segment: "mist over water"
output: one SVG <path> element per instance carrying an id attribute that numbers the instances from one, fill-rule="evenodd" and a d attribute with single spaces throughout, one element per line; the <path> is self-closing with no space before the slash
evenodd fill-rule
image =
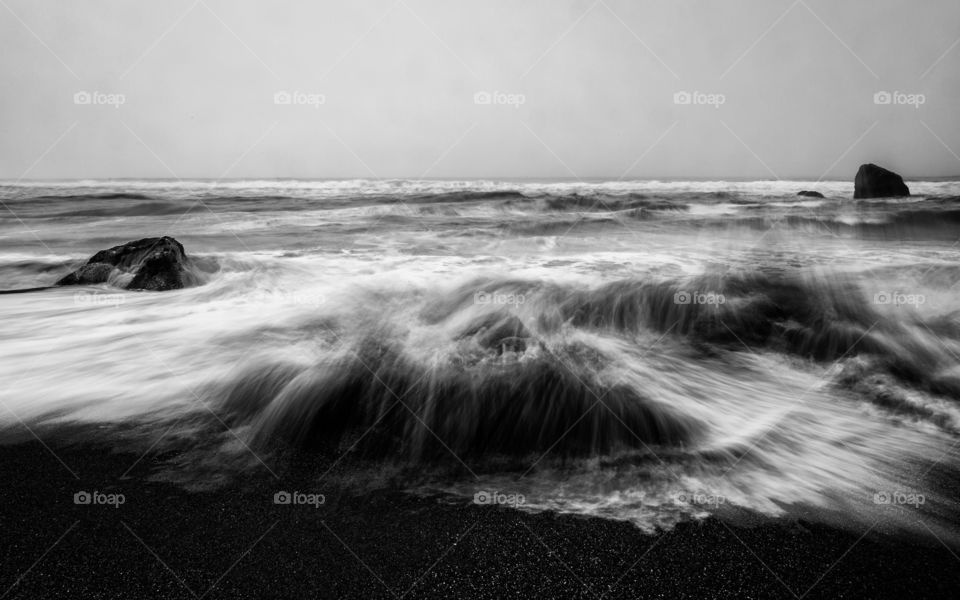
<path id="1" fill-rule="evenodd" d="M 917 529 L 917 513 L 932 527 L 952 518 L 960 413 L 960 314 L 956 291 L 960 182 L 911 182 L 912 198 L 853 201 L 851 184 L 834 182 L 461 182 L 459 181 L 72 182 L 0 186 L 0 197 L 17 216 L 0 218 L 0 290 L 45 288 L 100 249 L 142 237 L 172 235 L 185 245 L 202 286 L 161 293 L 125 291 L 110 285 L 55 288 L 0 295 L 1 424 L 147 424 L 185 439 L 198 421 L 217 419 L 228 426 L 189 443 L 237 477 L 235 457 L 255 453 L 268 461 L 325 448 L 347 451 L 376 465 L 419 468 L 404 483 L 410 491 L 444 491 L 471 498 L 481 489 L 524 495 L 524 510 L 546 509 L 630 520 L 645 529 L 667 528 L 681 519 L 743 508 L 776 515 L 811 506 L 842 520 Z M 826 199 L 797 197 L 800 189 L 819 189 Z"/>

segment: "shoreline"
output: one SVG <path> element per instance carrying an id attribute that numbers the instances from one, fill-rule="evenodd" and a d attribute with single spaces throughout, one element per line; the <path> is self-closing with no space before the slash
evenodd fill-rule
<path id="1" fill-rule="evenodd" d="M 318 475 L 314 465 L 294 465 L 274 478 L 264 468 L 214 491 L 190 492 L 172 483 L 147 480 L 151 472 L 171 458 L 171 452 L 141 456 L 99 445 L 47 442 L 56 456 L 37 441 L 0 445 L 4 481 L 0 591 L 7 598 L 89 597 L 106 598 L 274 597 L 409 598 L 575 597 L 588 598 L 684 597 L 717 598 L 955 597 L 960 588 L 959 558 L 934 538 L 912 539 L 869 531 L 864 535 L 812 521 L 754 516 L 732 523 L 715 517 L 681 524 L 669 531 L 648 536 L 626 522 L 477 505 L 448 497 L 423 497 L 388 489 L 360 494 L 326 482 L 320 491 L 308 487 Z M 271 495 L 278 490 L 324 493 L 324 504 L 274 505 Z M 122 505 L 75 505 L 72 496 L 80 490 L 125 497 Z"/>

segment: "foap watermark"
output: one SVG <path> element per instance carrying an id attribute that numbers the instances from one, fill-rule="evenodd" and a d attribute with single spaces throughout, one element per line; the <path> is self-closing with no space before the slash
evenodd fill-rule
<path id="1" fill-rule="evenodd" d="M 685 106 L 692 105 L 699 105 L 712 106 L 717 109 L 726 102 L 726 95 L 718 93 L 708 93 L 697 91 L 678 91 L 673 93 L 673 101 L 675 105 L 681 105 Z"/>
<path id="2" fill-rule="evenodd" d="M 97 91 L 86 91 L 83 90 L 73 93 L 73 101 L 75 105 L 96 105 L 111 106 L 117 108 L 126 103 L 126 95 L 119 93 L 108 93 Z"/>
<path id="3" fill-rule="evenodd" d="M 676 493 L 675 498 L 680 503 L 701 506 L 712 506 L 715 508 L 727 501 L 724 495 L 698 492 L 681 492 Z"/>
<path id="4" fill-rule="evenodd" d="M 882 490 L 875 493 L 873 497 L 874 504 L 883 505 L 910 505 L 917 509 L 921 505 L 925 504 L 926 499 L 924 494 L 913 491 L 905 490 L 896 490 L 892 491 Z"/>
<path id="5" fill-rule="evenodd" d="M 694 292 L 683 291 L 679 291 L 674 294 L 674 303 L 678 305 L 688 305 L 692 304 L 699 305 L 721 305 L 725 303 L 725 297 L 722 293 L 693 291 Z"/>
<path id="6" fill-rule="evenodd" d="M 885 105 L 912 106 L 917 109 L 926 103 L 926 95 L 917 93 L 909 93 L 897 91 L 879 91 L 873 94 L 873 102 L 877 105 Z"/>
<path id="7" fill-rule="evenodd" d="M 95 490 L 91 492 L 85 491 L 79 491 L 73 494 L 73 502 L 77 505 L 102 505 L 111 506 L 117 508 L 126 502 L 125 495 L 121 493 L 105 493 Z"/>
<path id="8" fill-rule="evenodd" d="M 286 491 L 278 491 L 273 496 L 273 503 L 277 505 L 306 505 L 318 508 L 325 503 L 325 496 L 322 494 L 301 492 L 297 491 L 290 492 Z"/>
<path id="9" fill-rule="evenodd" d="M 920 294 L 907 294 L 896 292 L 879 292 L 874 295 L 872 303 L 882 305 L 907 306 L 912 306 L 917 307 L 925 303 L 926 299 L 924 295 Z"/>
<path id="10" fill-rule="evenodd" d="M 526 102 L 526 97 L 524 94 L 503 92 L 499 91 L 479 91 L 473 94 L 474 105 L 493 105 L 512 106 L 517 109 Z"/>
<path id="11" fill-rule="evenodd" d="M 500 505 L 517 506 L 525 503 L 525 495 L 517 493 L 505 493 L 494 490 L 480 490 L 474 494 L 473 503 L 480 505 Z"/>
<path id="12" fill-rule="evenodd" d="M 92 292 L 75 292 L 73 295 L 73 301 L 75 305 L 82 306 L 110 306 L 117 307 L 125 302 L 126 297 L 122 294 L 111 294 Z"/>
<path id="13" fill-rule="evenodd" d="M 474 293 L 474 304 L 479 305 L 521 305 L 525 303 L 525 295 L 521 294 L 494 292 L 478 291 Z"/>
<path id="14" fill-rule="evenodd" d="M 291 91 L 280 90 L 273 94 L 274 105 L 291 105 L 310 106 L 317 109 L 322 105 L 327 103 L 325 94 L 303 92 L 299 91 Z"/>

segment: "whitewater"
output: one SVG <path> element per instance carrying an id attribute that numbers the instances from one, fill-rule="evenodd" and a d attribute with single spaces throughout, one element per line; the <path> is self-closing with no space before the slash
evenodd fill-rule
<path id="1" fill-rule="evenodd" d="M 0 183 L 0 422 L 4 441 L 81 425 L 122 432 L 126 441 L 188 450 L 154 474 L 198 489 L 313 452 L 350 457 L 354 474 L 416 492 L 471 498 L 481 489 L 523 496 L 522 510 L 549 510 L 631 521 L 644 530 L 665 529 L 684 519 L 751 511 L 774 516 L 803 511 L 837 522 L 953 535 L 960 431 L 960 304 L 955 287 L 960 271 L 960 181 L 910 182 L 912 197 L 853 201 L 853 183 L 788 181 L 226 181 L 116 180 Z M 135 239 L 172 235 L 185 246 L 197 286 L 166 292 L 127 291 L 113 284 L 56 287 L 54 283 L 99 250 Z M 819 190 L 825 198 L 796 196 L 799 190 Z"/>

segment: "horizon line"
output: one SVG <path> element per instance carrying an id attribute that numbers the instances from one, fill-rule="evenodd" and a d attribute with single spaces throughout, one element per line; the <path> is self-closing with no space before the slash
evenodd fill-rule
<path id="1" fill-rule="evenodd" d="M 87 181 L 109 182 L 114 181 L 200 182 L 285 181 L 317 182 L 352 181 L 380 182 L 389 181 L 436 181 L 463 182 L 486 181 L 602 183 L 621 182 L 654 182 L 658 181 L 681 182 L 707 182 L 711 181 L 734 182 L 793 182 L 816 183 L 853 183 L 854 178 L 844 179 L 827 179 L 808 177 L 755 178 L 749 177 L 660 177 L 626 178 L 615 176 L 577 177 L 497 176 L 475 177 L 331 177 L 231 177 L 227 178 L 207 177 L 146 177 L 126 176 L 124 177 L 61 177 L 10 179 L 0 177 L 0 185 L 19 185 L 39 183 L 65 183 Z M 924 182 L 942 180 L 960 180 L 960 173 L 949 175 L 925 175 L 902 178 L 906 181 Z"/>

